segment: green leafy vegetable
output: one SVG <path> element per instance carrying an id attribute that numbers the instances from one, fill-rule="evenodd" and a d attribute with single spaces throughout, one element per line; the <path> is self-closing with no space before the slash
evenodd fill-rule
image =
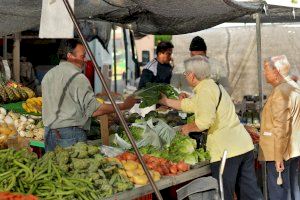
<path id="1" fill-rule="evenodd" d="M 132 135 L 135 140 L 136 141 L 140 141 L 143 137 L 143 133 L 144 135 L 145 130 L 144 128 L 135 126 L 133 125 L 134 126 L 130 126 L 129 128 Z M 125 141 L 130 144 L 130 142 L 127 136 L 125 131 L 123 130 L 120 135 L 121 138 Z"/>
<path id="2" fill-rule="evenodd" d="M 161 97 L 161 93 L 165 94 L 168 98 L 176 99 L 178 96 L 178 92 L 171 86 L 167 84 L 161 83 L 147 83 L 145 87 L 135 92 L 135 94 L 137 97 L 141 97 L 142 101 L 142 102 L 139 107 L 142 108 L 148 107 L 158 103 Z"/>

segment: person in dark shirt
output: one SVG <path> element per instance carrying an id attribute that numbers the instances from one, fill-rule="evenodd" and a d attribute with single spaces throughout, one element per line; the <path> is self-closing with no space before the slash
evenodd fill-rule
<path id="1" fill-rule="evenodd" d="M 146 86 L 146 83 L 150 82 L 153 83 L 165 83 L 170 84 L 171 79 L 172 75 L 172 67 L 170 64 L 171 59 L 172 51 L 174 47 L 172 43 L 170 42 L 160 42 L 157 47 L 156 52 L 157 57 L 155 58 L 146 65 L 143 70 L 142 73 L 139 84 L 138 89 L 140 89 Z"/>

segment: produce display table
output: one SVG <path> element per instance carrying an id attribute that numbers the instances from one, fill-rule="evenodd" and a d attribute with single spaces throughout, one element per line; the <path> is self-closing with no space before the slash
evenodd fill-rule
<path id="1" fill-rule="evenodd" d="M 189 170 L 189 171 L 180 174 L 175 176 L 165 176 L 160 180 L 156 182 L 155 182 L 159 190 L 161 190 L 182 183 L 210 174 L 211 172 L 208 162 L 203 162 L 198 165 L 198 168 Z M 147 185 L 135 188 L 131 190 L 120 193 L 118 193 L 109 198 L 106 198 L 106 200 L 125 200 L 138 198 L 143 196 L 154 192 L 150 184 Z"/>
<path id="2" fill-rule="evenodd" d="M 99 120 L 100 126 L 100 130 L 102 142 L 103 145 L 109 145 L 109 135 L 108 120 L 108 115 L 102 115 L 104 116 L 99 116 L 97 119 Z"/>

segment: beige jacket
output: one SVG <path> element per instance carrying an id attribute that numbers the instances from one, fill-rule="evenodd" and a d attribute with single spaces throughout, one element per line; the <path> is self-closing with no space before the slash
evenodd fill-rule
<path id="1" fill-rule="evenodd" d="M 276 161 L 287 160 L 290 158 L 295 157 L 300 155 L 300 94 L 300 90 L 298 86 L 290 79 L 286 77 L 286 81 L 275 87 L 272 92 L 268 98 L 263 110 L 261 119 L 261 129 L 259 147 L 259 155 L 258 159 L 264 161 Z"/>

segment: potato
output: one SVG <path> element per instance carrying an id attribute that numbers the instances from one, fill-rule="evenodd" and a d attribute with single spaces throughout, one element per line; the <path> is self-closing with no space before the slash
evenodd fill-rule
<path id="1" fill-rule="evenodd" d="M 146 185 L 148 183 L 148 179 L 146 175 L 140 175 L 138 176 L 134 176 L 133 178 L 133 182 L 138 185 Z"/>

